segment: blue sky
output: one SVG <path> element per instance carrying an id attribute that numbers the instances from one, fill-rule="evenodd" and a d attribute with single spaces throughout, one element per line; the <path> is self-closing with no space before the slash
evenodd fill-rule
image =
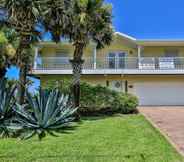
<path id="1" fill-rule="evenodd" d="M 113 4 L 114 25 L 116 29 L 117 30 L 138 38 L 175 38 L 173 39 L 181 38 L 179 39 L 184 38 L 184 0 L 105 0 Z"/>
<path id="2" fill-rule="evenodd" d="M 131 36 L 141 39 L 152 38 L 158 38 L 162 39 L 163 38 L 184 39 L 184 0 L 106 0 L 106 2 L 112 3 L 113 7 L 113 23 L 116 30 L 130 35 Z M 16 68 L 12 68 L 8 71 L 7 76 L 11 78 L 18 78 L 18 72 Z M 38 86 L 40 82 L 36 81 L 35 85 Z"/>

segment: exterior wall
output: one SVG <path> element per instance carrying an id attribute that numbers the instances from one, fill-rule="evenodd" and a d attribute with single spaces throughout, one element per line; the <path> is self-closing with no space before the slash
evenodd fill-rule
<path id="1" fill-rule="evenodd" d="M 98 50 L 97 51 L 97 60 L 101 58 L 105 58 L 108 56 L 109 52 L 126 52 L 128 55 L 128 57 L 137 57 L 137 51 L 135 43 L 134 45 L 126 40 L 125 40 L 118 36 L 114 36 L 113 41 L 110 46 L 106 46 L 104 49 Z M 40 52 L 42 57 L 55 57 L 56 55 L 56 51 L 60 49 L 65 49 L 65 50 L 69 57 L 72 57 L 74 49 L 72 45 L 70 44 L 58 44 L 50 43 L 50 45 L 44 44 Z M 95 46 L 94 45 L 91 45 L 87 46 L 84 52 L 84 58 L 87 57 L 92 57 L 93 59 L 93 54 Z"/>
<path id="2" fill-rule="evenodd" d="M 158 47 L 152 46 L 154 47 L 144 47 L 142 51 L 142 55 L 140 56 L 145 57 L 164 57 L 165 55 L 165 51 L 170 49 L 171 50 L 178 50 L 179 54 L 178 52 L 178 57 L 184 57 L 184 47 Z"/>
<path id="3" fill-rule="evenodd" d="M 107 57 L 110 52 L 125 52 L 127 53 L 127 57 L 137 57 L 137 47 L 135 46 L 123 39 L 118 37 L 114 37 L 114 39 L 110 46 L 106 46 L 104 49 L 98 50 L 97 51 L 97 61 L 99 61 L 102 59 Z M 142 57 L 164 57 L 165 55 L 165 51 L 171 49 L 178 50 L 178 57 L 184 57 L 184 47 L 160 47 L 152 46 L 154 47 L 149 46 L 151 47 L 144 47 L 141 54 Z M 52 45 L 44 46 L 41 50 L 41 56 L 46 57 L 55 57 L 56 55 L 56 51 L 60 49 L 64 49 L 70 58 L 71 56 L 72 58 L 73 52 L 74 50 L 72 45 L 66 44 L 60 44 L 56 45 Z M 91 45 L 86 48 L 84 52 L 84 58 L 93 58 L 94 46 Z"/>
<path id="4" fill-rule="evenodd" d="M 128 42 L 125 40 L 117 36 L 115 37 L 114 38 L 114 39 L 110 46 L 107 46 L 103 49 L 97 51 L 97 58 L 106 57 L 107 57 L 110 52 L 125 52 L 127 53 L 127 57 L 137 57 L 137 49 L 135 45 L 133 45 L 129 42 Z"/>
<path id="5" fill-rule="evenodd" d="M 40 53 L 42 57 L 51 57 L 55 55 L 55 48 L 51 47 L 43 47 Z"/>
<path id="6" fill-rule="evenodd" d="M 40 53 L 42 57 L 56 57 L 56 51 L 62 49 L 64 49 L 65 53 L 65 55 L 66 53 L 68 57 L 72 57 L 73 55 L 74 49 L 72 45 L 70 44 L 56 44 L 58 45 L 52 44 L 54 45 L 50 45 L 46 46 L 46 45 L 42 47 Z M 93 55 L 93 47 L 89 46 L 87 48 L 86 46 L 85 52 L 84 50 L 85 56 L 90 57 L 94 56 Z M 62 55 L 61 56 L 62 58 Z"/>
<path id="7" fill-rule="evenodd" d="M 93 85 L 99 85 L 97 84 L 104 86 L 106 86 L 106 80 L 105 76 L 101 75 L 83 75 L 81 79 L 81 80 L 89 83 Z M 68 79 L 72 79 L 72 76 L 70 75 L 64 75 L 66 76 L 62 75 L 43 75 L 45 76 L 40 76 L 41 84 L 41 85 L 46 86 L 47 82 L 53 80 L 57 80 Z"/>
<path id="8" fill-rule="evenodd" d="M 136 95 L 135 92 L 135 87 L 134 87 L 136 83 L 153 82 L 184 82 L 184 75 L 105 75 L 83 75 L 81 79 L 81 80 L 89 83 L 93 85 L 98 85 L 106 86 L 106 82 L 109 81 L 109 82 L 114 81 L 123 81 L 125 84 L 125 81 L 128 81 L 128 85 L 127 90 L 128 88 L 128 93 L 131 93 Z M 63 76 L 65 75 L 43 75 L 45 76 L 40 76 L 41 84 L 45 86 L 49 80 L 60 80 L 64 78 L 71 78 L 71 75 Z"/>

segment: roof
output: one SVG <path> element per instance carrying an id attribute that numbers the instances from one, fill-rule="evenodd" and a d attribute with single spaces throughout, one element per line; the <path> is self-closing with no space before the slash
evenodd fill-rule
<path id="1" fill-rule="evenodd" d="M 120 32 L 116 32 L 115 34 L 120 36 L 126 39 L 133 41 L 136 45 L 149 46 L 184 46 L 184 39 L 137 39 L 133 37 L 126 34 Z"/>
<path id="2" fill-rule="evenodd" d="M 184 46 L 184 40 L 182 39 L 141 39 L 143 40 L 138 40 L 136 41 L 137 45 L 152 46 Z"/>
<path id="3" fill-rule="evenodd" d="M 115 32 L 115 35 L 119 35 L 127 39 L 134 41 L 136 41 L 136 38 L 133 37 L 123 33 L 119 32 Z"/>
<path id="4" fill-rule="evenodd" d="M 115 32 L 115 35 L 117 35 L 127 40 L 132 42 L 132 43 L 136 45 L 151 46 L 171 46 L 169 45 L 176 46 L 184 46 L 184 39 L 137 39 L 124 33 L 119 32 Z M 44 42 L 40 42 L 39 45 L 50 46 L 48 45 L 53 46 L 59 45 L 51 41 L 46 41 Z M 65 43 L 67 44 L 66 41 Z"/>

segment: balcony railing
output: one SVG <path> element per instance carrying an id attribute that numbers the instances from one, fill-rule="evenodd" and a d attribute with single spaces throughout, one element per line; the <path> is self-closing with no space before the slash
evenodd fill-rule
<path id="1" fill-rule="evenodd" d="M 84 70 L 95 70 L 99 69 L 100 70 L 109 69 L 111 70 L 122 69 L 149 70 L 184 70 L 184 57 L 143 57 L 139 58 L 133 57 L 116 57 L 118 58 L 112 57 L 109 57 L 105 58 L 97 58 L 96 62 L 93 58 L 87 58 L 83 59 L 85 60 L 83 67 Z M 72 58 L 66 57 L 40 57 L 36 59 L 35 63 L 34 70 L 70 70 L 73 68 L 72 67 L 69 60 Z"/>

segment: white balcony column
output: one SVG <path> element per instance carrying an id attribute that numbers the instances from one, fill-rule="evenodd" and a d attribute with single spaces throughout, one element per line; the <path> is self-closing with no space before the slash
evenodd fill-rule
<path id="1" fill-rule="evenodd" d="M 139 45 L 138 48 L 138 59 L 140 59 L 141 58 L 142 46 Z"/>
<path id="2" fill-rule="evenodd" d="M 97 61 L 96 63 L 97 57 L 97 49 L 95 44 L 93 54 L 93 61 L 94 59 L 93 66 L 95 70 L 97 67 Z"/>
<path id="3" fill-rule="evenodd" d="M 34 69 L 37 69 L 37 64 L 38 52 L 38 47 L 35 47 L 35 51 L 34 60 Z"/>
<path id="4" fill-rule="evenodd" d="M 137 58 L 138 65 L 139 66 L 141 61 L 141 57 L 142 49 L 143 47 L 139 45 L 138 46 L 138 60 Z M 140 67 L 138 67 L 138 68 L 139 68 Z"/>

